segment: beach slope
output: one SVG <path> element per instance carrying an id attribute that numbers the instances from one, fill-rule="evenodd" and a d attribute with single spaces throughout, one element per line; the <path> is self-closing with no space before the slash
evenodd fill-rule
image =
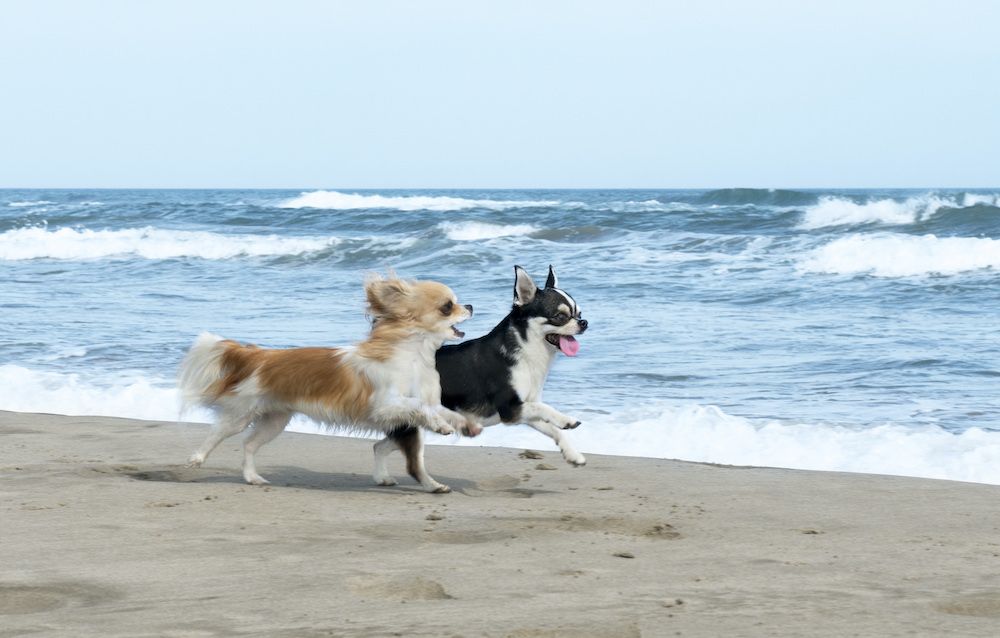
<path id="1" fill-rule="evenodd" d="M 226 441 L 201 469 L 187 469 L 183 462 L 205 434 L 203 425 L 0 412 L 0 636 L 498 636 L 797 636 L 996 635 L 1000 615 L 1000 486 L 880 476 L 734 467 L 589 454 L 586 468 L 570 468 L 553 452 L 526 455 L 512 449 L 430 446 L 427 453 L 429 471 L 456 491 L 447 495 L 424 494 L 404 472 L 400 455 L 393 459 L 400 486 L 379 488 L 371 482 L 371 441 L 285 433 L 258 454 L 258 469 L 273 485 L 255 488 L 241 482 L 239 439 Z"/>

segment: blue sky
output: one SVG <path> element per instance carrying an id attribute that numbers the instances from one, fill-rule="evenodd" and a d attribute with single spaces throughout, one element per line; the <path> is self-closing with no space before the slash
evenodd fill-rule
<path id="1" fill-rule="evenodd" d="M 0 187 L 520 188 L 525 187 L 967 187 L 1000 185 L 1000 1 L 660 1 L 417 1 L 74 1 L 28 0 L 0 4 Z"/>

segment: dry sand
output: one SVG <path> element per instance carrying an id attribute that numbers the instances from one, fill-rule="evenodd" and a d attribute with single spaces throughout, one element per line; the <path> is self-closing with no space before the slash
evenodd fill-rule
<path id="1" fill-rule="evenodd" d="M 402 457 L 394 457 L 401 485 L 390 489 L 371 484 L 371 441 L 285 433 L 258 455 L 260 472 L 274 485 L 254 488 L 241 482 L 239 440 L 224 443 L 201 470 L 185 469 L 183 462 L 205 433 L 204 426 L 106 418 L 0 413 L 0 636 L 498 636 L 998 636 L 1000 628 L 1000 487 L 895 477 L 733 467 L 589 454 L 586 468 L 570 468 L 553 452 L 540 459 L 519 457 L 519 450 L 431 446 L 427 455 L 430 472 L 456 490 L 446 495 L 424 494 L 402 472 Z"/>

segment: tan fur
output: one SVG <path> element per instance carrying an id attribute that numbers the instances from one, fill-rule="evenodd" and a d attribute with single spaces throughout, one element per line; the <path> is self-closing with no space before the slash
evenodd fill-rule
<path id="1" fill-rule="evenodd" d="M 361 422 L 366 416 L 368 403 L 373 391 L 371 381 L 349 369 L 343 361 L 343 350 L 331 348 L 304 348 L 280 350 L 264 349 L 227 340 L 222 344 L 224 348 L 221 363 L 225 377 L 219 380 L 217 389 L 213 389 L 217 400 L 224 394 L 233 393 L 236 387 L 255 373 L 263 390 L 276 401 L 291 405 L 299 401 L 308 401 L 324 405 L 332 412 L 341 414 L 352 423 Z"/>
<path id="2" fill-rule="evenodd" d="M 394 344 L 409 334 L 411 330 L 409 326 L 390 323 L 384 323 L 373 326 L 371 337 L 357 345 L 357 351 L 360 356 L 382 362 L 387 360 L 395 353 Z"/>
<path id="3" fill-rule="evenodd" d="M 395 279 L 370 278 L 366 283 L 366 296 L 368 303 L 368 313 L 373 321 L 372 331 L 368 339 L 358 345 L 358 355 L 380 361 L 386 361 L 394 352 L 394 343 L 419 330 L 430 330 L 434 323 L 449 315 L 458 321 L 463 311 L 456 301 L 454 293 L 445 285 L 431 281 L 410 281 Z M 453 308 L 448 315 L 442 315 L 441 308 L 450 301 Z"/>

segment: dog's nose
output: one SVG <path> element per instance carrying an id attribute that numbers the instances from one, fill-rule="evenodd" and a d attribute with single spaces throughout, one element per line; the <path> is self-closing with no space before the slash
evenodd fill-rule
<path id="1" fill-rule="evenodd" d="M 470 318 L 473 314 L 473 307 L 471 304 L 467 304 L 463 307 L 469 312 Z"/>
<path id="2" fill-rule="evenodd" d="M 587 329 L 588 325 L 588 324 L 587 320 L 583 319 L 578 319 L 579 332 L 582 333 Z"/>

